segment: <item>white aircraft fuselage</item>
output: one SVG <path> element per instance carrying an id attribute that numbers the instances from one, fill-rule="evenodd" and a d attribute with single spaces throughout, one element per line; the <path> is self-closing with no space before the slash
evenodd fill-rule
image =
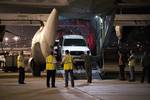
<path id="1" fill-rule="evenodd" d="M 45 64 L 45 60 L 48 55 L 49 55 L 51 50 L 52 50 L 51 46 L 53 46 L 55 41 L 56 31 L 57 26 L 58 22 L 58 13 L 56 9 L 53 9 L 48 18 L 47 21 L 44 26 L 39 29 L 34 36 L 32 40 L 32 44 L 31 48 L 32 56 L 36 64 L 40 65 L 38 66 L 43 66 Z"/>

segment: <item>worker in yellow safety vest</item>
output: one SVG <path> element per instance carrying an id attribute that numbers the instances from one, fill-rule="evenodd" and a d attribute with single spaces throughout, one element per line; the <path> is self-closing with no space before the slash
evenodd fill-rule
<path id="1" fill-rule="evenodd" d="M 25 65 L 24 62 L 24 58 L 23 51 L 20 51 L 18 56 L 17 59 L 17 66 L 19 71 L 19 75 L 18 82 L 20 84 L 26 84 L 24 83 L 25 77 L 25 73 L 24 69 Z"/>
<path id="2" fill-rule="evenodd" d="M 65 87 L 68 87 L 68 74 L 70 73 L 71 82 L 71 86 L 74 87 L 74 82 L 73 69 L 73 57 L 70 55 L 69 50 L 66 50 L 65 52 L 65 56 L 63 57 L 62 62 L 64 69 L 63 67 L 65 74 Z"/>
<path id="3" fill-rule="evenodd" d="M 54 88 L 55 86 L 55 82 L 56 68 L 56 64 L 57 62 L 55 57 L 53 51 L 51 51 L 50 56 L 49 54 L 46 58 L 46 68 L 47 74 L 47 78 L 46 83 L 48 84 L 46 84 L 48 88 L 50 87 L 50 83 L 49 82 L 51 77 L 51 87 Z"/>

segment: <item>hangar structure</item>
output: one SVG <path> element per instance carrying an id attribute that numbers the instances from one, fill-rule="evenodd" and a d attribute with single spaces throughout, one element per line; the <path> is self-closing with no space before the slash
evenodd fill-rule
<path id="1" fill-rule="evenodd" d="M 14 33 L 22 36 L 23 35 L 28 35 L 28 32 L 25 32 L 27 29 L 22 26 L 38 26 L 42 25 L 42 21 L 45 21 L 47 18 L 49 13 L 53 8 L 57 8 L 59 12 L 60 18 L 61 19 L 83 19 L 92 20 L 96 15 L 101 17 L 102 18 L 104 23 L 108 23 L 103 27 L 105 31 L 111 22 L 110 20 L 114 21 L 115 19 L 115 25 L 121 24 L 122 25 L 131 25 L 136 23 L 136 25 L 139 24 L 149 24 L 149 4 L 150 4 L 149 0 L 98 0 L 86 0 L 86 2 L 83 0 L 31 0 L 33 1 L 27 0 L 1 0 L 0 3 L 0 25 L 5 25 L 7 30 L 7 26 L 10 30 L 14 30 L 11 28 L 15 26 L 19 26 L 19 28 L 17 27 L 16 30 L 21 30 L 18 32 L 12 31 L 8 33 Z M 97 21 L 103 21 L 98 19 L 93 19 L 97 22 L 93 22 L 93 26 L 96 30 L 100 32 L 99 29 L 100 23 Z M 34 34 L 36 29 L 33 31 L 31 34 Z M 97 25 L 99 27 L 96 29 Z M 104 32 L 105 34 L 108 32 Z M 22 31 L 24 32 L 20 32 L 21 31 Z"/>
<path id="2" fill-rule="evenodd" d="M 39 27 L 43 25 L 52 9 L 55 8 L 59 11 L 59 19 L 60 21 L 58 26 L 58 30 L 59 35 L 62 35 L 62 31 L 71 33 L 80 34 L 88 38 L 88 34 L 92 34 L 93 40 L 92 38 L 92 42 L 93 43 L 89 42 L 93 54 L 103 56 L 103 48 L 117 44 L 119 37 L 117 39 L 114 28 L 116 26 L 150 26 L 150 0 L 85 0 L 30 0 L 0 0 L 0 26 L 1 48 L 1 52 L 6 51 L 13 51 L 12 53 L 22 49 L 26 51 L 28 55 L 30 51 L 31 43 L 32 39 Z M 104 60 L 100 61 L 101 65 Z"/>

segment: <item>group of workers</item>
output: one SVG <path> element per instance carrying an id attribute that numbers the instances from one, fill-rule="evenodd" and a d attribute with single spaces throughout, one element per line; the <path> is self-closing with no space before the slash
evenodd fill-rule
<path id="1" fill-rule="evenodd" d="M 57 61 L 53 52 L 54 51 L 50 51 L 50 53 L 46 58 L 46 74 L 47 72 L 46 81 L 46 86 L 49 88 L 51 84 L 52 89 L 53 88 L 55 88 L 55 81 L 56 71 Z M 73 58 L 70 54 L 69 50 L 66 50 L 65 52 L 65 56 L 63 58 L 61 62 L 61 65 L 63 65 L 65 80 L 65 87 L 68 87 L 69 76 L 70 74 L 71 86 L 74 87 L 74 75 L 73 70 L 74 62 Z M 19 54 L 19 56 L 17 58 L 17 63 L 19 71 L 19 76 L 18 83 L 21 84 L 25 84 L 24 81 L 25 77 L 24 64 L 24 59 L 23 52 L 22 50 Z M 87 82 L 90 83 L 92 82 L 92 70 L 91 66 L 92 68 L 90 61 L 90 53 L 88 50 L 87 54 L 85 54 L 82 56 L 85 60 L 85 67 L 87 74 Z"/>
<path id="2" fill-rule="evenodd" d="M 68 87 L 69 74 L 70 75 L 71 85 L 73 88 L 74 86 L 74 75 L 73 71 L 74 63 L 73 57 L 70 54 L 69 50 L 66 50 L 65 52 L 65 56 L 63 58 L 61 62 L 61 65 L 63 65 L 65 80 L 65 87 Z M 50 77 L 51 79 L 51 87 L 55 87 L 55 80 L 56 68 L 56 64 L 57 62 L 55 57 L 53 53 L 53 52 L 52 50 L 50 54 L 46 59 L 46 63 L 47 79 L 47 87 L 50 87 Z M 90 61 L 90 52 L 88 51 L 86 52 L 88 53 L 83 55 L 85 62 L 85 67 L 87 75 L 87 82 L 90 83 L 92 82 L 92 67 Z"/>
<path id="3" fill-rule="evenodd" d="M 55 81 L 56 71 L 57 61 L 53 52 L 52 50 L 49 55 L 46 58 L 46 71 L 47 75 L 46 80 L 46 86 L 49 87 L 50 87 L 50 79 L 51 81 L 51 86 L 52 88 L 55 87 Z M 63 65 L 65 80 L 65 87 L 68 87 L 69 74 L 70 75 L 71 85 L 73 88 L 74 86 L 74 76 L 73 69 L 74 63 L 73 58 L 70 54 L 69 50 L 66 50 L 65 52 L 65 56 L 63 58 L 61 62 L 61 65 Z M 146 76 L 147 78 L 147 82 L 150 83 L 150 55 L 149 51 L 145 51 L 143 57 L 142 55 L 141 64 L 142 68 L 143 66 L 142 74 L 141 83 L 143 83 Z M 91 61 L 92 63 L 92 58 L 89 51 L 86 52 L 88 53 L 81 56 L 84 60 L 85 61 L 84 66 L 86 71 L 87 77 L 87 83 L 92 83 L 92 68 Z M 25 77 L 24 64 L 24 59 L 23 52 L 22 50 L 19 54 L 19 56 L 17 58 L 17 63 L 19 71 L 19 75 L 18 82 L 20 84 L 25 84 L 24 81 Z M 129 73 L 129 81 L 135 81 L 135 73 L 134 68 L 136 65 L 136 59 L 135 55 L 133 51 L 131 51 L 128 59 Z M 125 80 L 125 62 L 125 58 L 123 54 L 124 53 L 118 52 L 119 56 L 119 66 L 120 72 L 119 70 L 120 80 Z"/>
<path id="4" fill-rule="evenodd" d="M 51 87 L 55 87 L 55 80 L 56 68 L 56 64 L 57 62 L 55 57 L 53 53 L 53 52 L 52 50 L 49 56 L 47 56 L 46 60 L 46 64 L 47 78 L 47 87 L 50 87 L 50 82 L 49 82 L 51 78 Z M 63 68 L 65 73 L 65 87 L 68 87 L 68 77 L 70 73 L 71 82 L 71 86 L 74 87 L 74 83 L 73 70 L 73 59 L 68 50 L 66 50 L 65 53 L 66 54 L 63 58 L 61 64 L 63 64 Z"/>
<path id="5" fill-rule="evenodd" d="M 146 50 L 141 58 L 140 65 L 141 67 L 142 65 L 142 69 L 141 82 L 142 83 L 144 82 L 145 78 L 147 78 L 147 82 L 150 83 L 150 52 L 147 50 Z M 135 80 L 135 68 L 137 65 L 137 61 L 136 61 L 137 59 L 135 54 L 133 50 L 130 50 L 130 55 L 128 59 L 129 75 L 129 80 L 130 82 L 134 82 Z M 118 53 L 119 55 L 119 70 L 120 70 L 119 72 L 120 80 L 125 80 L 125 75 L 126 59 L 125 54 L 119 51 Z"/>

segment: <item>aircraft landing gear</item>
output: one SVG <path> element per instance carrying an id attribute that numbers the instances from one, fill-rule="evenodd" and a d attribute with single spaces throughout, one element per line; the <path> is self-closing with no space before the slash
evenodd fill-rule
<path id="1" fill-rule="evenodd" d="M 41 75 L 41 69 L 40 65 L 35 62 L 33 58 L 30 63 L 30 66 L 32 70 L 32 75 L 36 77 L 40 77 Z"/>

